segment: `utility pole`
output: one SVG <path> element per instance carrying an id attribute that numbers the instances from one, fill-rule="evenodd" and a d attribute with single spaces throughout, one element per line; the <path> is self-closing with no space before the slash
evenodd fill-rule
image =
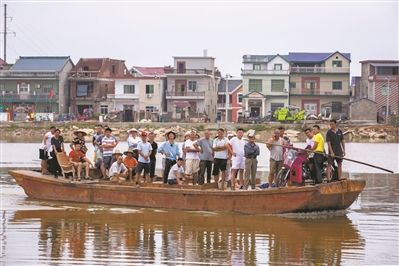
<path id="1" fill-rule="evenodd" d="M 390 87 L 390 77 L 386 77 L 387 81 L 386 96 L 387 103 L 386 104 L 386 117 L 385 121 L 387 125 L 388 122 L 389 114 L 389 103 Z"/>
<path id="2" fill-rule="evenodd" d="M 226 82 L 225 91 L 225 121 L 227 124 L 228 120 L 228 112 L 230 101 L 229 102 L 229 97 L 228 82 L 229 78 L 233 78 L 232 77 L 230 74 L 226 74 L 226 79 L 225 77 Z"/>
<path id="3" fill-rule="evenodd" d="M 16 33 L 12 31 L 7 31 L 7 19 L 10 19 L 11 22 L 12 18 L 13 17 L 8 17 L 7 14 L 7 4 L 4 4 L 4 25 L 3 32 L 0 33 L 3 33 L 3 42 L 4 48 L 3 46 L 4 51 L 3 54 L 3 58 L 4 62 L 7 62 L 7 34 L 14 34 L 12 35 L 16 36 Z"/>

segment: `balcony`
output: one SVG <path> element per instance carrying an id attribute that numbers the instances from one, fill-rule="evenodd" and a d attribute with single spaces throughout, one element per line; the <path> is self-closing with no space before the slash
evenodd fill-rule
<path id="1" fill-rule="evenodd" d="M 54 79 L 58 77 L 58 72 L 50 71 L 24 71 L 18 70 L 20 71 L 2 70 L 4 71 L 0 71 L 0 77 L 5 79 L 10 78 L 52 78 Z"/>
<path id="2" fill-rule="evenodd" d="M 224 109 L 228 108 L 228 109 L 232 108 L 232 104 L 231 103 L 225 104 L 227 103 L 217 103 L 217 108 L 220 109 Z"/>
<path id="3" fill-rule="evenodd" d="M 290 89 L 290 95 L 293 96 L 313 96 L 311 95 L 318 96 L 348 96 L 349 98 L 349 90 L 334 90 L 324 91 L 305 89 Z"/>
<path id="4" fill-rule="evenodd" d="M 99 75 L 100 71 L 91 71 L 80 70 L 76 71 L 71 71 L 70 74 L 69 78 L 74 79 L 93 79 L 99 77 Z"/>
<path id="5" fill-rule="evenodd" d="M 258 70 L 246 69 L 242 69 L 242 75 L 289 75 L 289 71 L 287 70 Z"/>
<path id="6" fill-rule="evenodd" d="M 399 81 L 399 75 L 370 75 L 368 78 L 369 81 L 385 81 L 385 82 L 389 79 L 391 81 Z"/>
<path id="7" fill-rule="evenodd" d="M 350 72 L 350 68 L 348 67 L 291 67 L 290 70 L 291 73 L 310 73 L 314 74 L 315 73 L 338 73 L 349 74 Z"/>
<path id="8" fill-rule="evenodd" d="M 197 75 L 213 75 L 213 74 L 217 75 L 216 70 L 214 74 L 212 70 L 204 69 L 181 69 L 167 68 L 169 69 L 165 69 L 165 74 L 168 75 L 184 75 L 188 76 Z"/>
<path id="9" fill-rule="evenodd" d="M 177 99 L 175 100 L 182 99 L 205 99 L 205 92 L 203 91 L 198 92 L 188 91 L 182 91 L 184 92 L 178 91 L 166 91 L 166 99 Z"/>
<path id="10" fill-rule="evenodd" d="M 136 94 L 107 94 L 107 98 L 110 99 L 130 99 L 135 100 L 133 99 L 137 99 L 140 97 Z"/>
<path id="11" fill-rule="evenodd" d="M 49 94 L 50 93 L 28 93 L 24 94 L 12 93 L 1 93 L 0 96 L 0 102 L 7 103 L 21 103 L 25 102 L 42 103 L 49 103 L 47 102 L 55 103 L 59 100 L 57 95 L 53 95 L 50 99 Z"/>

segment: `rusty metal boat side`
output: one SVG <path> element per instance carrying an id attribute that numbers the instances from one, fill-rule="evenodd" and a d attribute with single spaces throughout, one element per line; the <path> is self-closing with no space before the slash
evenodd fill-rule
<path id="1" fill-rule="evenodd" d="M 153 185 L 137 187 L 107 183 L 71 183 L 67 180 L 53 178 L 49 176 L 43 176 L 39 172 L 19 170 L 9 172 L 29 197 L 36 199 L 66 201 L 82 203 L 108 204 L 141 207 L 169 208 L 174 209 L 206 211 L 235 212 L 249 214 L 266 214 L 335 209 L 345 209 L 355 200 L 364 187 L 365 181 L 344 181 L 322 185 L 250 191 L 222 191 L 215 189 L 204 189 L 200 186 L 186 186 L 182 187 L 174 186 Z"/>

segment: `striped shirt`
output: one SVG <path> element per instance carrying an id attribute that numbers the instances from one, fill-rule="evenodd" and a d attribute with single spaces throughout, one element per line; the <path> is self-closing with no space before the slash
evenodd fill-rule
<path id="1" fill-rule="evenodd" d="M 115 144 L 116 143 L 116 139 L 112 136 L 108 137 L 104 136 L 102 139 L 102 144 L 107 144 L 107 145 L 111 144 Z M 103 157 L 112 156 L 113 150 L 115 148 L 111 147 L 103 147 Z"/>

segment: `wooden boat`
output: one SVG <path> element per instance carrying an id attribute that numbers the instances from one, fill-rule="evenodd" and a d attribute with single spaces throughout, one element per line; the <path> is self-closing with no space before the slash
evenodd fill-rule
<path id="1" fill-rule="evenodd" d="M 216 189 L 215 184 L 207 184 L 202 186 L 182 185 L 171 186 L 158 183 L 151 183 L 138 186 L 133 186 L 127 183 L 120 185 L 108 182 L 100 182 L 90 183 L 80 182 L 72 183 L 62 178 L 56 179 L 51 176 L 45 176 L 38 172 L 26 170 L 14 170 L 9 172 L 23 189 L 28 196 L 35 199 L 65 201 L 84 203 L 121 205 L 125 206 L 148 207 L 203 211 L 210 211 L 233 212 L 249 214 L 268 214 L 298 212 L 303 212 L 346 209 L 354 202 L 365 186 L 365 180 L 345 180 L 313 186 L 291 187 L 256 190 L 223 191 Z"/>

